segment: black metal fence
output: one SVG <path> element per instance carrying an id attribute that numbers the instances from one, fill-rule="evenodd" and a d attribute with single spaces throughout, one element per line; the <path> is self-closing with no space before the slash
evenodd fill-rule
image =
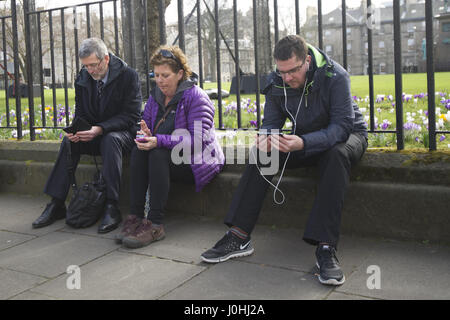
<path id="1" fill-rule="evenodd" d="M 55 68 L 55 43 L 61 44 L 63 71 L 64 107 L 65 124 L 69 126 L 69 111 L 67 59 L 66 15 L 69 10 L 72 17 L 74 51 L 71 53 L 76 55 L 82 26 L 77 26 L 77 14 L 82 11 L 86 17 L 83 35 L 89 37 L 93 35 L 91 16 L 92 8 L 99 8 L 99 37 L 105 38 L 105 25 L 103 9 L 106 4 L 113 5 L 113 48 L 118 55 L 121 41 L 119 33 L 118 0 L 106 0 L 73 6 L 31 12 L 28 7 L 28 1 L 23 1 L 25 33 L 21 38 L 18 33 L 18 18 L 16 0 L 11 0 L 11 16 L 0 17 L 2 28 L 2 46 L 4 66 L 6 125 L 0 129 L 17 129 L 17 139 L 23 138 L 24 123 L 22 123 L 21 90 L 26 89 L 28 94 L 29 120 L 28 125 L 31 141 L 36 139 L 36 129 L 59 128 L 57 110 Z M 178 45 L 185 50 L 185 23 L 196 10 L 197 16 L 197 33 L 198 55 L 200 84 L 203 88 L 204 78 L 202 40 L 200 32 L 202 26 L 201 9 L 207 9 L 215 24 L 216 64 L 218 97 L 217 98 L 218 129 L 226 129 L 223 124 L 223 104 L 221 70 L 221 39 L 225 42 L 227 48 L 235 63 L 236 87 L 240 88 L 241 73 L 240 60 L 239 32 L 237 14 L 237 0 L 233 0 L 233 11 L 234 49 L 230 48 L 219 27 L 219 0 L 214 0 L 214 9 L 210 9 L 204 0 L 196 0 L 195 5 L 187 19 L 183 15 L 183 0 L 177 0 L 178 12 Z M 375 124 L 375 105 L 373 57 L 373 40 L 371 27 L 367 27 L 367 39 L 370 112 L 369 133 L 391 133 L 397 136 L 397 150 L 404 150 L 404 121 L 402 77 L 401 18 L 400 2 L 393 0 L 393 9 L 395 57 L 395 94 L 396 130 L 378 130 Z M 438 134 L 449 134 L 450 132 L 436 130 L 436 109 L 433 34 L 433 1 L 425 0 L 425 14 L 426 34 L 429 150 L 437 150 L 436 138 Z M 44 19 L 48 25 L 49 39 L 49 47 L 51 58 L 51 85 L 53 100 L 53 122 L 47 124 L 45 105 L 42 32 L 48 32 L 39 27 L 38 39 L 31 39 L 30 22 L 33 18 L 37 20 L 37 25 L 41 27 Z M 261 112 L 258 34 L 258 21 L 257 0 L 253 0 L 253 41 L 255 68 L 257 122 L 257 129 L 261 124 Z M 14 76 L 9 74 L 7 68 L 6 22 L 12 20 L 13 44 L 12 50 L 14 58 Z M 342 40 L 343 67 L 347 68 L 348 62 L 346 1 L 342 0 Z M 27 87 L 20 85 L 19 69 L 19 42 L 25 39 L 26 55 Z M 322 13 L 322 0 L 317 0 L 318 23 L 317 27 L 319 48 L 323 49 L 324 43 Z M 16 125 L 12 125 L 8 90 L 8 77 L 14 78 L 13 87 L 15 99 L 15 109 Z M 36 125 L 33 88 L 38 84 L 42 110 L 40 125 Z M 278 0 L 273 0 L 273 27 L 274 43 L 280 38 L 278 6 Z M 161 43 L 166 43 L 166 27 L 163 18 L 163 0 L 158 0 L 158 6 Z M 242 129 L 242 111 L 240 90 L 236 90 L 237 116 L 237 129 Z M 292 4 L 295 14 L 296 33 L 300 34 L 299 0 L 294 0 Z M 59 13 L 59 36 L 55 38 L 54 13 Z M 132 55 L 130 65 L 135 66 L 136 47 L 130 42 Z M 33 84 L 33 71 L 36 67 L 40 72 L 39 83 Z M 37 54 L 41 59 L 38 65 L 33 64 L 32 56 Z M 32 52 L 32 40 L 38 42 L 38 52 Z M 146 76 L 148 73 L 148 52 L 145 48 L 146 68 Z M 132 17 L 130 17 L 130 40 L 133 36 Z M 145 79 L 147 92 L 150 88 L 148 75 Z M 145 20 L 145 36 L 149 30 Z M 79 69 L 79 61 L 75 58 L 77 71 Z M 367 0 L 367 8 L 371 7 L 371 0 Z M 367 19 L 371 18 L 371 12 L 367 11 Z M 148 6 L 144 0 L 146 10 Z"/>

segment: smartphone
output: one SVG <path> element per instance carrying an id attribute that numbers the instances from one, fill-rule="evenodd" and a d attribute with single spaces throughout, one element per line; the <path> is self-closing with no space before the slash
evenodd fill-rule
<path id="1" fill-rule="evenodd" d="M 284 133 L 277 129 L 260 129 L 262 130 L 258 131 L 258 135 L 268 135 L 266 136 L 273 135 L 284 136 Z"/>
<path id="2" fill-rule="evenodd" d="M 145 143 L 148 141 L 145 139 L 145 135 L 143 134 L 137 134 L 136 137 L 136 141 L 141 143 Z"/>
<path id="3" fill-rule="evenodd" d="M 92 127 L 87 121 L 80 117 L 76 117 L 73 121 L 71 126 L 63 128 L 63 131 L 67 132 L 65 133 L 70 133 L 74 134 L 79 131 L 87 131 L 91 129 Z"/>

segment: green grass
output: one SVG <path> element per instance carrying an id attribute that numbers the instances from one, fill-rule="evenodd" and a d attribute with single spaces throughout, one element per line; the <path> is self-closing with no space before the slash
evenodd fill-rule
<path id="1" fill-rule="evenodd" d="M 403 74 L 402 81 L 403 92 L 410 94 L 427 93 L 427 74 L 422 73 L 420 74 Z M 377 94 L 394 95 L 395 97 L 395 75 L 376 75 L 374 78 L 374 87 L 375 97 Z M 364 97 L 369 96 L 369 76 L 351 76 L 351 91 L 354 96 Z M 449 93 L 450 87 L 449 88 L 450 80 L 450 72 L 441 73 L 435 73 L 435 83 L 436 91 Z"/>
<path id="2" fill-rule="evenodd" d="M 65 94 L 64 89 L 56 89 L 56 105 L 65 105 Z M 53 106 L 53 89 L 48 89 L 44 91 L 44 98 L 46 106 Z M 6 104 L 5 91 L 0 89 L 0 114 L 4 114 L 6 111 Z M 69 106 L 75 106 L 75 89 L 68 89 L 68 98 Z M 24 110 L 28 109 L 29 105 L 29 98 L 21 98 L 21 109 Z M 17 98 L 13 97 L 8 98 L 9 102 L 9 106 L 10 110 L 15 109 L 16 103 L 16 99 Z M 34 104 L 35 108 L 41 105 L 42 101 L 40 96 L 34 98 Z"/>

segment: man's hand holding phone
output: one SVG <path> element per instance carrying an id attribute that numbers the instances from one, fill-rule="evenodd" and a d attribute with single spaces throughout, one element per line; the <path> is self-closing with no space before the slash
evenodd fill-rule
<path id="1" fill-rule="evenodd" d="M 91 126 L 87 121 L 80 117 L 76 117 L 73 121 L 71 126 L 62 129 L 66 132 L 66 135 L 71 142 L 76 143 L 80 141 L 84 142 L 88 142 L 92 140 L 96 137 L 103 134 L 103 128 L 99 126 Z"/>
<path id="2" fill-rule="evenodd" d="M 272 146 L 276 149 L 284 153 L 286 153 L 303 150 L 304 146 L 304 143 L 302 138 L 296 135 L 271 135 L 270 139 L 271 139 Z"/>
<path id="3" fill-rule="evenodd" d="M 86 142 L 92 141 L 92 140 L 98 136 L 103 134 L 103 130 L 102 127 L 98 126 L 93 126 L 90 130 L 82 131 L 78 131 L 75 135 L 77 138 L 78 136 L 79 141 Z"/>
<path id="4" fill-rule="evenodd" d="M 257 136 L 256 141 L 256 145 L 258 149 L 264 152 L 269 152 L 273 149 L 275 149 L 285 153 L 303 150 L 304 146 L 304 143 L 302 138 L 296 135 L 287 135 L 280 131 L 279 130 L 261 129 Z"/>

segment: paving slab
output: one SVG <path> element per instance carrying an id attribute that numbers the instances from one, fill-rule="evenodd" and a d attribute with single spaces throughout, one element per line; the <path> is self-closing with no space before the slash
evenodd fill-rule
<path id="1" fill-rule="evenodd" d="M 69 275 L 63 275 L 30 291 L 35 294 L 42 294 L 60 299 L 139 299 L 155 299 L 169 292 L 203 271 L 204 267 L 145 256 L 120 252 L 113 252 L 81 267 L 80 272 L 80 289 L 67 289 L 67 282 Z"/>
<path id="2" fill-rule="evenodd" d="M 194 219 L 171 219 L 165 226 L 166 236 L 164 240 L 153 243 L 146 247 L 138 249 L 130 249 L 123 247 L 119 250 L 125 252 L 132 252 L 151 256 L 198 264 L 202 261 L 200 257 L 201 253 L 212 247 L 225 233 L 228 228 L 219 222 L 211 222 Z"/>
<path id="3" fill-rule="evenodd" d="M 43 228 L 33 229 L 32 226 L 33 221 L 37 219 L 43 211 L 49 201 L 49 197 L 44 195 L 40 196 L 21 195 L 5 193 L 0 193 L 0 215 L 1 219 L 0 224 L 0 230 L 10 231 L 19 233 L 39 236 L 47 234 L 60 229 L 64 228 L 65 224 L 64 220 L 59 220 L 49 226 Z"/>
<path id="4" fill-rule="evenodd" d="M 105 239 L 92 237 L 60 232 L 54 232 L 33 240 L 2 251 L 0 254 L 0 267 L 4 267 L 10 269 L 50 278 L 54 277 L 66 272 L 68 266 L 73 265 L 82 265 L 90 261 L 119 248 L 113 241 Z"/>
<path id="5" fill-rule="evenodd" d="M 277 267 L 312 273 L 313 274 L 317 272 L 315 266 L 316 262 L 315 251 L 316 247 L 308 244 L 303 240 L 303 230 L 292 228 L 274 228 L 258 226 L 255 230 L 252 236 L 252 242 L 255 249 L 254 254 L 249 257 L 243 258 L 247 261 L 257 263 L 261 263 Z M 368 239 L 354 238 L 350 236 L 341 236 L 340 243 L 338 249 L 338 257 L 345 275 L 348 276 L 357 269 L 370 253 L 374 243 L 373 240 Z"/>
<path id="6" fill-rule="evenodd" d="M 297 300 L 300 299 L 324 299 L 332 289 L 319 284 L 313 275 L 306 273 L 288 270 L 234 260 L 215 265 L 211 267 L 194 278 L 162 298 L 167 300 L 180 299 L 205 300 L 211 299 L 214 300 L 235 300 L 276 299 L 274 300 L 287 299 Z"/>
<path id="7" fill-rule="evenodd" d="M 450 248 L 445 246 L 427 245 L 417 243 L 384 241 L 377 243 L 371 254 L 357 270 L 347 280 L 345 284 L 335 291 L 339 292 L 357 294 L 363 296 L 384 299 L 450 299 Z M 379 273 L 372 266 L 378 267 L 380 278 L 380 289 L 376 288 L 375 276 Z"/>
<path id="8" fill-rule="evenodd" d="M 0 268 L 0 300 L 7 299 L 22 292 L 34 287 L 39 284 L 47 280 L 45 278 L 28 274 L 6 269 Z"/>
<path id="9" fill-rule="evenodd" d="M 36 237 L 29 235 L 20 234 L 12 232 L 4 231 L 0 231 L 0 251 L 15 246 L 19 244 L 30 240 Z"/>

